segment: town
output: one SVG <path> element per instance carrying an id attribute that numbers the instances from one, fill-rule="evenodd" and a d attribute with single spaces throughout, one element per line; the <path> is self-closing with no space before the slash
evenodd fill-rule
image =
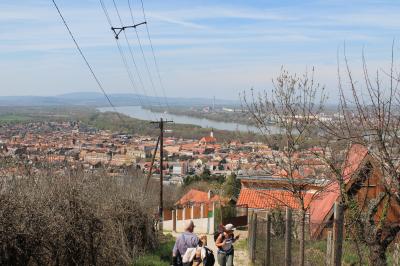
<path id="1" fill-rule="evenodd" d="M 2 71 L 0 90 L 0 265 L 122 265 L 145 266 L 243 266 L 300 265 L 351 266 L 355 265 L 400 266 L 400 83 L 398 29 L 400 5 L 390 0 L 336 1 L 246 1 L 74 0 L 20 1 L 2 0 L 0 4 L 0 63 Z"/>
<path id="2" fill-rule="evenodd" d="M 174 196 L 169 195 L 165 202 L 177 199 L 166 206 L 162 214 L 162 219 L 154 217 L 164 232 L 181 232 L 185 230 L 185 224 L 192 220 L 196 226 L 195 232 L 199 234 L 212 234 L 218 231 L 218 224 L 231 224 L 243 228 L 249 228 L 245 232 L 251 245 L 263 241 L 262 236 L 254 231 L 255 223 L 263 223 L 264 219 L 271 219 L 272 214 L 276 215 L 272 224 L 274 228 L 280 224 L 288 223 L 288 219 L 279 218 L 285 210 L 295 226 L 289 225 L 297 239 L 303 234 L 303 240 L 315 241 L 329 237 L 334 228 L 336 211 L 339 195 L 337 179 L 328 174 L 330 170 L 323 158 L 333 157 L 322 147 L 313 146 L 290 155 L 285 149 L 273 149 L 263 142 L 242 142 L 238 139 L 227 142 L 219 142 L 213 129 L 209 128 L 209 134 L 199 139 L 185 139 L 173 137 L 173 132 L 168 132 L 163 140 L 164 164 L 160 166 L 160 152 L 157 148 L 157 138 L 99 129 L 78 121 L 39 121 L 27 122 L 3 123 L 0 127 L 0 151 L 2 164 L 1 175 L 7 179 L 13 177 L 25 178 L 33 173 L 36 177 L 51 169 L 53 178 L 58 175 L 62 178 L 72 169 L 80 170 L 92 175 L 96 178 L 130 176 L 134 172 L 151 177 L 155 182 L 163 171 L 163 183 L 167 186 L 187 188 L 182 190 L 173 189 Z M 363 197 L 373 199 L 373 195 L 384 189 L 380 181 L 383 177 L 376 166 L 376 159 L 362 145 L 353 145 L 348 149 L 341 150 L 346 160 L 343 164 L 345 193 L 358 201 Z M 386 207 L 379 203 L 378 209 L 386 208 L 387 221 L 396 225 L 400 211 L 400 206 L 393 201 Z M 249 261 L 265 263 L 264 256 L 256 255 L 255 247 L 250 246 L 247 254 L 237 258 L 237 262 L 246 257 L 245 264 Z M 281 249 L 268 247 L 272 253 L 269 259 L 283 264 L 288 255 L 281 253 Z M 205 185 L 200 190 L 196 185 L 194 177 L 207 176 Z M 282 242 L 287 233 L 275 231 L 275 241 Z M 213 181 L 228 184 L 221 189 L 213 185 Z M 232 175 L 240 184 L 229 183 Z M 358 184 L 366 180 L 369 185 L 364 188 Z M 287 167 L 291 162 L 295 164 L 293 168 Z M 314 258 L 307 258 L 311 263 Z"/>
<path id="3" fill-rule="evenodd" d="M 78 122 L 33 122 L 8 125 L 2 125 L 0 129 L 1 157 L 24 158 L 30 163 L 48 163 L 53 167 L 63 169 L 66 163 L 71 167 L 80 167 L 88 171 L 94 171 L 99 168 L 106 169 L 111 176 L 123 172 L 130 168 L 138 169 L 145 173 L 149 172 L 151 161 L 156 145 L 156 139 L 149 136 L 139 136 L 120 133 L 107 130 L 100 130 L 86 126 Z M 242 143 L 238 140 L 227 143 L 218 143 L 211 128 L 210 134 L 198 140 L 192 139 L 178 139 L 172 136 L 164 137 L 164 150 L 167 160 L 163 167 L 165 182 L 181 184 L 186 176 L 200 174 L 207 170 L 211 175 L 227 176 L 233 173 L 237 174 L 243 171 L 262 171 L 260 165 L 273 158 L 273 153 L 280 153 L 272 150 L 265 144 L 252 142 Z M 154 169 L 154 175 L 160 172 L 159 160 L 157 159 Z M 15 169 L 3 169 L 4 172 L 14 173 Z M 159 159 L 159 150 L 155 157 Z"/>

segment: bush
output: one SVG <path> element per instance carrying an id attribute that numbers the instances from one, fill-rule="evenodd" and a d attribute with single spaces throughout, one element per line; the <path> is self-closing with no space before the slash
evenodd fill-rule
<path id="1" fill-rule="evenodd" d="M 93 265 L 97 264 L 106 265 L 127 265 L 132 263 L 133 259 L 146 250 L 154 248 L 157 244 L 156 235 L 154 229 L 154 222 L 148 214 L 149 210 L 141 203 L 136 192 L 137 184 L 103 176 L 86 175 L 82 173 L 78 175 L 62 176 L 35 176 L 3 179 L 0 183 L 0 265 Z"/>

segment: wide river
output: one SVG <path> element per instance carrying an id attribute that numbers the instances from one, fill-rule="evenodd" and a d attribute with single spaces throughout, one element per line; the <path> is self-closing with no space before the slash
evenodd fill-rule
<path id="1" fill-rule="evenodd" d="M 173 123 L 186 124 L 191 124 L 200 126 L 206 128 L 212 128 L 222 130 L 236 131 L 249 132 L 260 132 L 256 127 L 232 122 L 221 122 L 207 119 L 203 118 L 198 118 L 189 116 L 181 115 L 177 115 L 165 113 L 155 112 L 145 109 L 140 106 L 122 106 L 120 107 L 116 107 L 117 111 L 121 113 L 129 116 L 135 118 L 143 120 L 154 120 L 162 118 L 175 121 Z M 102 112 L 110 111 L 114 111 L 112 107 L 102 107 L 97 109 Z M 271 126 L 270 130 L 274 133 L 278 132 L 278 128 Z"/>

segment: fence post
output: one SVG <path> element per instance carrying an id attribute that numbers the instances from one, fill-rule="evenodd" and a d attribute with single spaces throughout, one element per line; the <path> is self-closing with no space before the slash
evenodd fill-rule
<path id="1" fill-rule="evenodd" d="M 290 266 L 291 264 L 291 251 L 292 243 L 291 245 L 292 239 L 292 210 L 288 207 L 286 207 L 286 211 L 285 236 L 285 266 Z"/>
<path id="2" fill-rule="evenodd" d="M 344 217 L 343 208 L 343 204 L 336 202 L 334 206 L 334 214 L 333 235 L 333 243 L 332 266 L 340 266 L 341 264 L 342 255 L 343 235 Z"/>
<path id="3" fill-rule="evenodd" d="M 220 224 L 216 225 L 216 212 L 215 214 L 216 208 L 216 203 L 214 202 L 212 202 L 212 216 L 213 214 L 212 219 L 212 233 L 214 233 L 216 229 L 219 229 L 216 227 L 220 226 L 218 225 Z M 222 224 L 222 221 L 221 222 Z"/>
<path id="4" fill-rule="evenodd" d="M 270 248 L 271 242 L 271 214 L 268 212 L 266 216 L 266 243 L 265 260 L 265 266 L 270 266 L 271 264 L 271 252 Z"/>
<path id="5" fill-rule="evenodd" d="M 247 242 L 248 246 L 248 253 L 250 257 L 251 255 L 251 243 L 252 233 L 253 217 L 253 213 L 254 215 L 253 211 L 251 211 L 248 217 L 248 244 Z"/>
<path id="6" fill-rule="evenodd" d="M 252 223 L 250 247 L 250 259 L 254 264 L 256 257 L 256 244 L 257 226 L 257 213 L 254 213 L 252 216 Z"/>
<path id="7" fill-rule="evenodd" d="M 186 220 L 186 207 L 183 207 L 182 212 L 182 220 Z"/>
<path id="8" fill-rule="evenodd" d="M 326 257 L 325 261 L 326 260 L 325 264 L 326 266 L 330 266 L 332 261 L 332 230 L 329 230 L 327 233 L 327 244 Z"/>
<path id="9" fill-rule="evenodd" d="M 172 221 L 173 227 L 172 225 L 173 229 L 172 227 L 173 232 L 176 232 L 176 211 L 174 210 L 172 210 Z"/>
<path id="10" fill-rule="evenodd" d="M 205 204 L 201 203 L 200 208 L 200 218 L 205 218 L 204 215 L 204 205 Z"/>

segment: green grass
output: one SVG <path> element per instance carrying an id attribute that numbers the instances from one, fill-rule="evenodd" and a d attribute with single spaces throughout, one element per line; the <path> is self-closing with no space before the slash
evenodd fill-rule
<path id="1" fill-rule="evenodd" d="M 0 115 L 0 123 L 11 122 L 21 122 L 28 121 L 30 118 L 28 116 L 13 114 L 2 114 L 4 115 Z"/>
<path id="2" fill-rule="evenodd" d="M 242 250 L 247 250 L 248 248 L 248 240 L 247 238 L 245 239 L 240 239 L 236 242 L 235 243 L 235 249 Z"/>
<path id="3" fill-rule="evenodd" d="M 142 256 L 136 261 L 132 264 L 135 266 L 168 266 L 171 264 L 172 258 L 172 251 L 175 241 L 174 237 L 170 234 L 167 234 L 164 239 L 160 240 L 160 245 L 154 250 L 152 250 L 148 252 Z"/>
<path id="4" fill-rule="evenodd" d="M 323 265 L 326 254 L 326 240 L 322 240 L 318 241 L 307 241 L 305 249 L 305 259 L 307 265 Z M 346 266 L 355 265 L 359 265 L 359 259 L 355 245 L 353 242 L 346 240 L 343 244 L 343 248 L 342 265 Z M 273 238 L 271 245 L 271 255 L 273 260 L 277 264 L 283 263 L 284 255 L 284 239 L 280 238 Z M 263 238 L 258 238 L 256 246 L 256 265 L 262 265 L 265 243 Z M 292 261 L 294 265 L 296 265 L 299 257 L 299 241 L 292 241 Z M 370 265 L 368 262 L 369 251 L 366 245 L 361 245 L 361 251 L 362 265 Z M 247 249 L 247 241 L 242 240 L 235 244 L 235 248 L 242 249 Z M 388 265 L 393 265 L 393 250 L 388 249 L 387 258 Z"/>
<path id="5" fill-rule="evenodd" d="M 343 246 L 343 252 L 342 261 L 343 265 L 359 265 L 359 259 L 356 248 L 354 243 L 350 241 L 344 241 Z M 307 243 L 306 248 L 306 252 L 309 251 L 306 255 L 311 254 L 316 258 L 324 258 L 326 251 L 326 241 L 311 241 Z M 368 265 L 368 259 L 369 251 L 366 245 L 361 245 L 361 249 L 362 265 Z M 388 265 L 392 265 L 393 255 L 393 251 L 389 249 L 387 252 L 387 259 Z"/>
<path id="6" fill-rule="evenodd" d="M 161 260 L 161 258 L 156 255 L 153 255 L 149 254 L 139 258 L 134 264 L 134 266 L 169 266 L 170 264 L 169 262 Z"/>

